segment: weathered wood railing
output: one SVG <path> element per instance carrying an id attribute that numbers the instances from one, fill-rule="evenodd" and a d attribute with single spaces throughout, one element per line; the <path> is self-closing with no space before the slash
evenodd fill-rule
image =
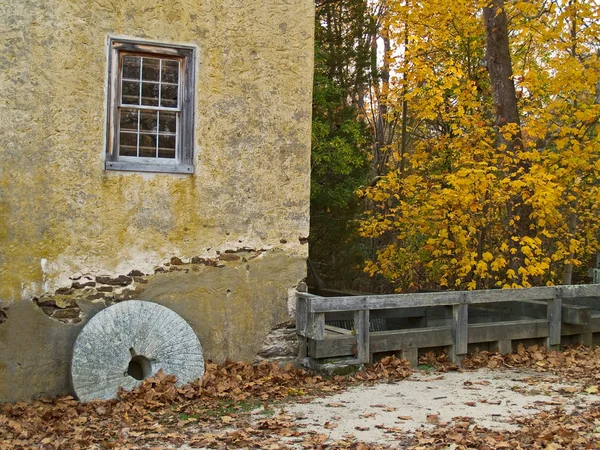
<path id="1" fill-rule="evenodd" d="M 429 293 L 332 297 L 323 297 L 301 292 L 297 292 L 296 326 L 301 342 L 300 356 L 307 356 L 314 359 L 354 355 L 359 363 L 369 362 L 375 352 L 397 351 L 414 364 L 418 360 L 418 348 L 447 346 L 452 359 L 459 360 L 467 353 L 469 343 L 494 342 L 502 353 L 511 351 L 513 340 L 537 338 L 544 338 L 547 346 L 555 347 L 561 344 L 561 335 L 578 335 L 580 342 L 591 345 L 593 332 L 600 332 L 600 285 L 573 285 L 566 286 L 474 291 L 453 291 Z M 433 307 L 452 307 L 452 326 L 403 329 L 369 333 L 369 320 L 372 312 L 378 310 L 402 310 Z M 469 324 L 469 306 L 480 305 L 490 305 L 507 302 L 524 303 L 533 308 L 545 307 L 547 317 L 538 319 Z M 327 313 L 353 313 L 354 322 L 353 332 L 326 325 Z"/>

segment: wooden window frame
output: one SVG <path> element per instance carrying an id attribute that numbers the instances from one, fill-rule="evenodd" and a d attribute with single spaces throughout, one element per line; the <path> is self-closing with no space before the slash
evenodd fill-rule
<path id="1" fill-rule="evenodd" d="M 194 170 L 194 137 L 195 71 L 196 51 L 194 47 L 116 38 L 109 38 L 107 127 L 105 169 L 110 170 L 145 172 L 158 172 L 192 174 Z M 179 60 L 181 65 L 179 76 L 181 110 L 176 144 L 177 152 L 176 158 L 172 160 L 158 159 L 154 160 L 132 157 L 119 157 L 119 125 L 118 121 L 121 95 L 121 61 L 123 55 L 133 55 L 145 57 L 160 57 Z"/>

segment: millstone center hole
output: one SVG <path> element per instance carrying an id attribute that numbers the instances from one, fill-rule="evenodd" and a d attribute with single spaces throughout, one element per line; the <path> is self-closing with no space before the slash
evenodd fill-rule
<path id="1" fill-rule="evenodd" d="M 135 355 L 131 360 L 128 367 L 127 374 L 137 380 L 142 380 L 147 378 L 151 376 L 152 369 L 151 364 L 149 359 L 142 355 Z"/>

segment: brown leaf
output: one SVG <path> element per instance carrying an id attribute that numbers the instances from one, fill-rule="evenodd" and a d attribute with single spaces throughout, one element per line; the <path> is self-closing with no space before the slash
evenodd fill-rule
<path id="1" fill-rule="evenodd" d="M 439 422 L 439 414 L 428 414 L 426 418 L 426 419 L 428 423 L 432 423 L 434 424 Z"/>

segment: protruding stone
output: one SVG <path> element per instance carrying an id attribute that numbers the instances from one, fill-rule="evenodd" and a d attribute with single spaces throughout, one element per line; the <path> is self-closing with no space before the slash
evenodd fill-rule
<path id="1" fill-rule="evenodd" d="M 62 287 L 64 288 L 60 288 L 55 291 L 55 294 L 60 295 L 70 295 L 74 293 L 73 289 L 69 287 Z"/>
<path id="2" fill-rule="evenodd" d="M 74 282 L 73 282 L 71 287 L 74 289 L 82 289 L 86 287 L 94 287 L 96 284 L 97 283 L 93 281 L 89 281 L 81 282 L 76 281 Z"/>
<path id="3" fill-rule="evenodd" d="M 72 297 L 68 296 L 57 295 L 52 298 L 54 302 L 57 307 L 62 309 L 72 307 L 77 307 L 76 299 Z"/>
<path id="4" fill-rule="evenodd" d="M 263 360 L 294 360 L 298 354 L 298 344 L 295 324 L 289 323 L 285 323 L 277 326 L 268 334 L 264 341 L 261 349 L 254 359 L 254 362 L 259 362 Z"/>
<path id="5" fill-rule="evenodd" d="M 103 310 L 90 319 L 79 335 L 74 345 L 71 369 L 73 387 L 78 398 L 85 402 L 95 399 L 110 399 L 116 397 L 120 388 L 129 390 L 140 384 L 141 380 L 151 376 L 160 370 L 177 377 L 177 384 L 181 385 L 202 377 L 204 370 L 204 361 L 201 345 L 192 328 L 179 316 L 171 310 L 158 304 L 136 300 L 132 300 L 116 304 Z"/>
<path id="6" fill-rule="evenodd" d="M 138 277 L 146 275 L 144 273 L 138 270 L 133 270 L 128 273 L 128 276 L 134 277 Z"/>
<path id="7" fill-rule="evenodd" d="M 132 277 L 123 275 L 117 277 L 101 276 L 96 277 L 96 282 L 103 284 L 115 286 L 125 286 L 131 284 L 133 281 Z"/>
<path id="8" fill-rule="evenodd" d="M 191 263 L 194 264 L 200 264 L 208 266 L 216 267 L 219 263 L 215 260 L 196 256 L 191 259 Z"/>

